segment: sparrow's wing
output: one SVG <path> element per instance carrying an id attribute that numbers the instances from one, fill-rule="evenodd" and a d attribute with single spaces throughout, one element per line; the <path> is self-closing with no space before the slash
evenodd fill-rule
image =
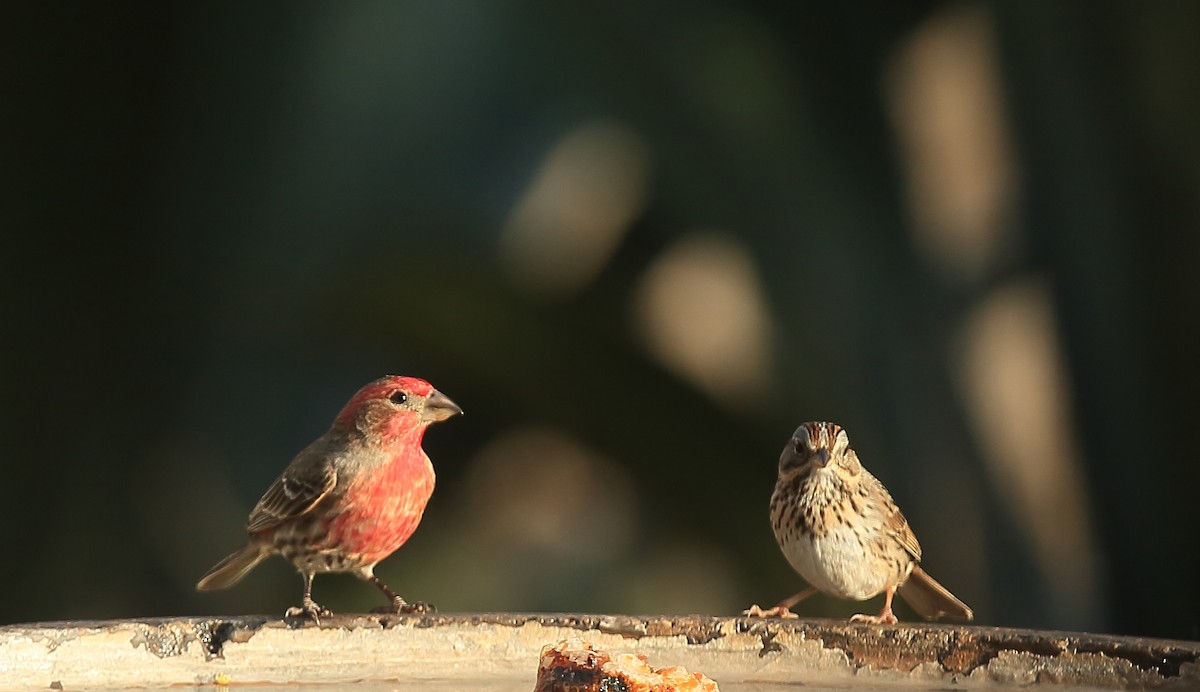
<path id="1" fill-rule="evenodd" d="M 251 513 L 247 525 L 248 532 L 253 533 L 274 527 L 283 522 L 305 514 L 332 491 L 337 483 L 337 475 L 333 466 L 324 455 L 312 454 L 306 449 L 269 488 Z"/>
<path id="2" fill-rule="evenodd" d="M 887 520 L 888 532 L 895 537 L 916 562 L 921 561 L 921 548 L 907 521 L 895 504 L 891 503 L 890 509 L 892 510 Z"/>
<path id="3" fill-rule="evenodd" d="M 884 499 L 880 508 L 883 514 L 883 521 L 888 534 L 897 540 L 905 550 L 919 563 L 921 556 L 921 548 L 906 519 L 884 486 L 873 476 L 869 476 L 870 480 L 875 486 L 880 497 Z"/>

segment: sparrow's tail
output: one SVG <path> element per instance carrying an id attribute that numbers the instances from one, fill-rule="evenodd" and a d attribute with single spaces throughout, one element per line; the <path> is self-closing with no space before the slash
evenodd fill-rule
<path id="1" fill-rule="evenodd" d="M 959 619 L 972 620 L 974 615 L 971 609 L 925 572 L 918 565 L 913 568 L 911 575 L 898 589 L 898 593 L 914 610 L 927 619 L 936 619 L 944 615 Z"/>
<path id="2" fill-rule="evenodd" d="M 265 547 L 251 544 L 225 558 L 206 573 L 197 584 L 197 591 L 206 591 L 227 588 L 235 584 L 260 562 L 271 554 Z"/>

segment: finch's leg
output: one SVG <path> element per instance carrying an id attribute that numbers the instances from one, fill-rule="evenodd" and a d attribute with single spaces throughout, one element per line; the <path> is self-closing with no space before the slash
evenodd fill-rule
<path id="1" fill-rule="evenodd" d="M 321 617 L 327 617 L 332 615 L 331 611 L 319 605 L 312 599 L 311 594 L 314 576 L 314 573 L 303 573 L 304 584 L 304 591 L 302 601 L 302 606 L 289 608 L 285 613 L 285 618 L 293 618 L 306 617 L 311 619 L 319 626 Z"/>
<path id="2" fill-rule="evenodd" d="M 782 601 L 774 607 L 764 610 L 757 605 L 753 605 L 748 609 L 743 611 L 743 615 L 754 617 L 778 617 L 784 619 L 793 619 L 799 617 L 790 611 L 790 607 L 815 593 L 818 590 L 812 586 Z"/>
<path id="3" fill-rule="evenodd" d="M 870 624 L 897 624 L 897 619 L 892 610 L 892 603 L 895 587 L 890 587 L 885 590 L 885 601 L 884 606 L 878 615 L 857 614 L 851 618 L 851 622 L 862 622 Z"/>
<path id="4" fill-rule="evenodd" d="M 392 604 L 388 607 L 373 609 L 373 612 L 379 612 L 413 614 L 423 614 L 437 611 L 435 607 L 431 604 L 420 602 L 409 604 L 400 596 L 390 589 L 387 585 L 374 575 L 373 566 L 360 570 L 357 574 L 364 580 L 370 583 L 380 590 Z"/>

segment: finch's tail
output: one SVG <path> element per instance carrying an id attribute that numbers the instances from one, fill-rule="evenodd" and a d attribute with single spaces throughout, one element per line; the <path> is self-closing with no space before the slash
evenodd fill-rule
<path id="1" fill-rule="evenodd" d="M 271 554 L 263 547 L 251 544 L 232 554 L 221 561 L 206 573 L 197 584 L 197 591 L 203 591 L 221 589 L 233 586 L 261 561 Z"/>
<path id="2" fill-rule="evenodd" d="M 957 598 L 918 566 L 914 566 L 911 575 L 899 588 L 898 593 L 914 610 L 927 619 L 935 619 L 944 615 L 967 620 L 973 620 L 973 612 L 968 606 Z"/>

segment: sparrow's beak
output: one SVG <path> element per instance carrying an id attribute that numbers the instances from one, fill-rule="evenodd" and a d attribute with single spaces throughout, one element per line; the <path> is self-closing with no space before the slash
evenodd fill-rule
<path id="1" fill-rule="evenodd" d="M 818 463 L 821 467 L 827 466 L 829 459 L 830 453 L 827 448 L 822 447 L 816 451 L 815 456 Z"/>
<path id="2" fill-rule="evenodd" d="M 441 421 L 463 413 L 462 409 L 449 398 L 435 389 L 426 399 L 420 415 L 422 421 L 429 423 Z"/>

